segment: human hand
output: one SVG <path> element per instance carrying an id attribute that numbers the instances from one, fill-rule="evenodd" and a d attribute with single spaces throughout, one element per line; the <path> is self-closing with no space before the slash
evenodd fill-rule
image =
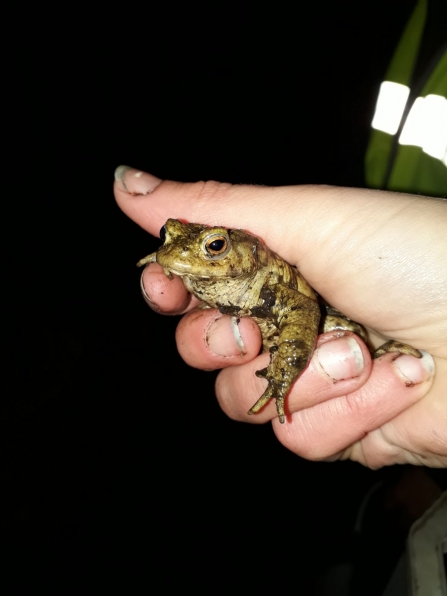
<path id="1" fill-rule="evenodd" d="M 287 395 L 288 421 L 282 426 L 277 418 L 274 403 L 270 403 L 255 417 L 246 413 L 264 391 L 266 382 L 254 373 L 268 364 L 269 354 L 258 355 L 262 343 L 259 330 L 253 319 L 243 318 L 237 327 L 215 309 L 195 310 L 200 301 L 187 293 L 180 278 L 168 279 L 157 264 L 151 264 L 142 274 L 142 287 L 154 310 L 168 314 L 185 314 L 177 329 L 177 346 L 186 363 L 205 370 L 223 368 L 216 381 L 216 392 L 220 405 L 231 418 L 249 422 L 272 422 L 277 438 L 293 452 L 309 459 L 353 459 L 373 468 L 398 462 L 447 467 L 447 202 L 430 198 L 368 190 L 315 186 L 273 188 L 229 185 L 214 182 L 187 184 L 164 181 L 135 170 L 119 169 L 114 191 L 121 210 L 155 236 L 169 217 L 199 223 L 244 229 L 262 238 L 270 248 L 299 269 L 306 279 L 328 302 L 368 330 L 370 341 L 375 348 L 391 337 L 425 351 L 422 360 L 405 355 L 387 354 L 372 362 L 365 344 L 356 336 L 335 337 L 330 334 L 321 335 L 311 362 Z"/>

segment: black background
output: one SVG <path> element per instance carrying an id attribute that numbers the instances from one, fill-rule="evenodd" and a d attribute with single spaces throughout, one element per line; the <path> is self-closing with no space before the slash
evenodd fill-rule
<path id="1" fill-rule="evenodd" d="M 275 439 L 270 428 L 239 424 L 227 419 L 215 403 L 214 374 L 189 369 L 177 355 L 174 341 L 175 319 L 159 317 L 147 308 L 140 295 L 136 261 L 159 245 L 118 210 L 112 195 L 113 171 L 122 162 L 166 178 L 185 181 L 213 179 L 227 182 L 274 185 L 310 183 L 363 186 L 363 161 L 377 92 L 397 42 L 415 3 L 409 1 L 396 3 L 383 1 L 300 3 L 293 8 L 214 8 L 207 14 L 190 6 L 164 8 L 122 6 L 120 11 L 63 7 L 60 13 L 35 12 L 40 25 L 31 38 L 21 40 L 19 76 L 23 91 L 17 164 L 21 170 L 8 201 L 17 209 L 17 229 L 9 246 L 7 264 L 13 264 L 13 304 L 4 317 L 14 330 L 7 338 L 6 382 L 2 400 L 3 537 L 12 559 L 16 588 L 25 582 L 80 594 L 86 586 L 103 588 L 121 583 L 132 594 L 138 581 L 149 590 L 155 578 L 167 589 L 181 576 L 184 588 L 210 590 L 245 586 L 253 591 L 271 583 L 280 591 L 290 588 L 307 595 L 329 566 L 352 557 L 352 528 L 363 496 L 386 472 L 373 472 L 350 462 L 328 464 L 307 462 L 287 452 Z"/>

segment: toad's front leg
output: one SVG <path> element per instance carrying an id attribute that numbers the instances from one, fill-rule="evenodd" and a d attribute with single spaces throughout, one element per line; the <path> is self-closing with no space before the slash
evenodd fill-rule
<path id="1" fill-rule="evenodd" d="M 157 262 L 157 252 L 154 252 L 137 262 L 137 267 L 142 267 L 143 265 L 147 265 L 151 263 Z M 163 268 L 165 274 L 171 281 L 173 278 L 173 276 L 169 269 L 165 268 Z"/>
<path id="2" fill-rule="evenodd" d="M 275 294 L 280 297 L 279 303 L 285 305 L 283 309 L 279 308 L 278 322 L 279 330 L 279 337 L 277 346 L 270 347 L 271 361 L 267 368 L 257 371 L 256 375 L 265 378 L 268 382 L 268 388 L 249 411 L 249 415 L 256 413 L 271 399 L 275 397 L 278 416 L 281 423 L 285 423 L 285 415 L 284 406 L 285 398 L 293 383 L 300 375 L 306 367 L 313 352 L 317 336 L 320 316 L 320 310 L 317 302 L 289 288 L 283 286 L 275 288 Z"/>

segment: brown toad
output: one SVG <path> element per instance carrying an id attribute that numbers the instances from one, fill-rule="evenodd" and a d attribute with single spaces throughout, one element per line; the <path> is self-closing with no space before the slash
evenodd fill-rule
<path id="1" fill-rule="evenodd" d="M 297 269 L 286 262 L 271 250 L 258 238 L 244 231 L 194 224 L 184 224 L 174 219 L 169 219 L 159 233 L 164 244 L 157 251 L 140 260 L 137 265 L 141 266 L 154 262 L 159 263 L 171 279 L 173 274 L 181 277 L 187 290 L 203 301 L 204 305 L 216 308 L 222 313 L 240 317 L 253 317 L 261 329 L 264 349 L 271 353 L 270 365 L 255 374 L 268 380 L 268 388 L 250 410 L 249 415 L 258 412 L 271 398 L 275 398 L 278 416 L 281 423 L 285 421 L 284 400 L 292 385 L 306 367 L 313 353 L 319 330 L 326 332 L 337 329 L 353 331 L 366 340 L 364 329 L 329 306 L 320 307 L 316 294 Z M 410 346 L 393 341 L 389 341 L 374 352 L 374 357 L 390 351 L 405 353 L 420 357 L 421 353 Z M 321 309 L 324 314 L 324 322 L 320 327 Z"/>

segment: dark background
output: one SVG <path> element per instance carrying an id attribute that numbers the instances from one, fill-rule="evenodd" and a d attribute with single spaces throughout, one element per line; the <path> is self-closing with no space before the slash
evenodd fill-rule
<path id="1" fill-rule="evenodd" d="M 278 589 L 307 594 L 330 566 L 353 558 L 352 526 L 365 493 L 391 471 L 372 472 L 350 462 L 328 464 L 307 462 L 287 452 L 274 438 L 271 428 L 237 424 L 220 412 L 214 397 L 214 374 L 189 369 L 177 356 L 174 339 L 175 319 L 155 316 L 141 300 L 136 261 L 159 245 L 118 210 L 112 195 L 113 171 L 121 162 L 173 180 L 191 181 L 211 179 L 236 183 L 276 185 L 310 183 L 363 186 L 363 163 L 378 87 L 415 2 L 384 1 L 300 3 L 293 9 L 253 6 L 251 10 L 213 8 L 207 15 L 193 8 L 121 7 L 121 12 L 65 7 L 62 14 L 36 12 L 36 32 L 22 41 L 20 77 L 23 86 L 18 181 L 9 199 L 19 216 L 6 263 L 12 265 L 13 303 L 4 316 L 14 331 L 4 336 L 7 349 L 5 384 L 1 406 L 1 480 L 4 503 L 1 520 L 16 587 L 28 583 L 80 594 L 85 586 L 106 587 L 122 583 L 130 594 L 138 581 L 149 589 L 155 576 L 167 588 L 181 575 L 184 588 L 210 590 L 246 586 L 253 591 L 270 583 Z M 378 567 L 393 566 L 395 554 Z M 379 536 L 376 557 L 385 549 Z"/>

